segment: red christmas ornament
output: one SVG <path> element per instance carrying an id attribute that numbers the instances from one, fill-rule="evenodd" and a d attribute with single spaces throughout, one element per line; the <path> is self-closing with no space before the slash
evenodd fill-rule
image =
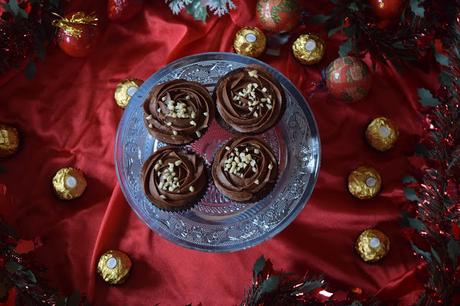
<path id="1" fill-rule="evenodd" d="M 130 19 L 135 15 L 142 10 L 143 4 L 143 0 L 108 0 L 108 18 L 113 21 L 126 21 Z"/>
<path id="2" fill-rule="evenodd" d="M 69 14 L 62 18 L 58 19 L 53 22 L 53 25 L 59 28 L 57 36 L 57 41 L 61 49 L 66 53 L 71 56 L 80 58 L 88 56 L 92 50 L 99 32 L 98 19 L 94 14 L 87 14 L 83 12 L 77 12 Z"/>
<path id="3" fill-rule="evenodd" d="M 352 102 L 360 100 L 367 96 L 371 86 L 371 76 L 368 68 L 366 64 L 358 58 L 348 56 L 346 57 L 340 57 L 335 60 L 327 67 L 326 74 L 326 80 L 327 86 L 330 92 L 334 97 L 342 99 L 348 102 Z"/>
<path id="4" fill-rule="evenodd" d="M 374 12 L 380 20 L 383 20 L 394 19 L 400 16 L 402 11 L 402 7 L 404 0 L 369 0 L 369 2 L 372 7 Z"/>
<path id="5" fill-rule="evenodd" d="M 291 30 L 295 26 L 299 23 L 300 19 L 300 9 L 298 4 L 296 0 L 258 0 L 257 5 L 256 17 L 262 29 L 269 31 L 276 32 L 286 32 Z"/>

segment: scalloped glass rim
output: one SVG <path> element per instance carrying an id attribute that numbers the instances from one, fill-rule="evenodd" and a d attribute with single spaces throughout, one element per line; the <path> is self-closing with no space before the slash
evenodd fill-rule
<path id="1" fill-rule="evenodd" d="M 141 220 L 157 233 L 168 240 L 178 245 L 195 250 L 210 252 L 230 252 L 245 249 L 256 245 L 273 237 L 289 225 L 303 209 L 312 193 L 318 176 L 320 163 L 320 140 L 317 125 L 310 107 L 304 98 L 288 78 L 281 74 L 278 70 L 263 62 L 253 58 L 232 53 L 218 52 L 209 52 L 188 56 L 172 62 L 149 77 L 141 86 L 131 100 L 123 115 L 118 127 L 115 144 L 115 152 L 114 156 L 117 176 L 123 193 L 131 207 Z M 169 219 L 176 222 L 174 213 L 164 213 L 152 205 L 154 216 L 145 214 L 141 208 L 141 204 L 135 200 L 127 183 L 128 178 L 123 171 L 127 165 L 124 159 L 125 149 L 123 141 L 126 137 L 128 120 L 137 112 L 136 107 L 140 107 L 151 89 L 155 84 L 169 74 L 182 67 L 196 63 L 215 60 L 232 62 L 242 65 L 257 64 L 263 66 L 273 74 L 299 105 L 306 119 L 310 135 L 311 149 L 312 162 L 309 180 L 302 195 L 288 215 L 266 231 L 257 236 L 231 244 L 226 243 L 210 245 L 202 244 L 182 239 L 180 235 L 174 235 L 163 227 L 161 220 L 152 220 L 162 214 L 168 214 Z M 141 153 L 138 151 L 139 159 Z M 218 220 L 215 224 L 219 226 Z"/>

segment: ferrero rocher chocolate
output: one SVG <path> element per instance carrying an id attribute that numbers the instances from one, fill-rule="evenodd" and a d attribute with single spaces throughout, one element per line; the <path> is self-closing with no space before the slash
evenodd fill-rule
<path id="1" fill-rule="evenodd" d="M 263 32 L 259 29 L 255 27 L 244 27 L 238 31 L 235 36 L 233 46 L 236 53 L 244 55 L 253 57 L 257 57 L 263 53 L 266 47 L 266 38 Z"/>
<path id="2" fill-rule="evenodd" d="M 351 194 L 355 197 L 359 199 L 368 199 L 372 198 L 377 195 L 381 188 L 381 178 L 378 172 L 374 168 L 368 167 L 359 167 L 351 172 L 348 177 L 348 189 Z"/>
<path id="3" fill-rule="evenodd" d="M 355 244 L 355 248 L 358 253 L 362 259 L 366 262 L 374 262 L 378 261 L 384 257 L 388 252 L 390 248 L 390 241 L 388 237 L 382 232 L 378 230 L 374 229 L 367 229 L 362 232 L 357 239 Z"/>
<path id="4" fill-rule="evenodd" d="M 377 117 L 369 124 L 367 128 L 365 133 L 367 141 L 372 147 L 380 151 L 386 151 L 392 148 L 397 140 L 399 135 L 398 129 L 396 125 L 389 119 L 384 117 Z"/>
<path id="5" fill-rule="evenodd" d="M 81 196 L 85 190 L 87 186 L 87 182 L 82 171 L 78 169 L 70 167 L 66 167 L 58 170 L 53 178 L 52 183 L 56 194 L 60 199 L 67 200 L 71 200 L 77 198 Z"/>
<path id="6" fill-rule="evenodd" d="M 135 93 L 139 87 L 143 82 L 142 80 L 134 79 L 128 79 L 121 81 L 117 86 L 114 94 L 114 98 L 118 106 L 122 108 L 126 108 L 131 98 Z"/>
<path id="7" fill-rule="evenodd" d="M 313 34 L 302 34 L 295 40 L 292 46 L 292 50 L 294 55 L 297 60 L 303 64 L 310 65 L 318 63 L 322 58 L 324 54 L 325 50 L 325 44 L 323 40 L 317 36 Z"/>
<path id="8" fill-rule="evenodd" d="M 0 124 L 0 158 L 8 157 L 14 154 L 18 150 L 20 142 L 19 134 L 16 128 L 15 127 L 3 124 Z"/>
<path id="9" fill-rule="evenodd" d="M 117 250 L 109 250 L 102 255 L 99 259 L 97 266 L 97 270 L 99 274 L 103 280 L 110 284 L 120 284 L 124 282 L 129 274 L 132 264 L 130 259 L 127 254 Z"/>

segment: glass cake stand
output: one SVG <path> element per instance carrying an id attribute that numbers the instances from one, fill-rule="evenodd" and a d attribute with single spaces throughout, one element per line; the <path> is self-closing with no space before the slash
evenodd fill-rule
<path id="1" fill-rule="evenodd" d="M 115 162 L 118 179 L 122 190 L 130 206 L 143 222 L 160 235 L 178 245 L 197 250 L 209 252 L 231 252 L 254 246 L 274 236 L 290 224 L 304 207 L 312 192 L 318 176 L 320 161 L 320 141 L 317 126 L 312 112 L 304 98 L 290 81 L 274 68 L 256 59 L 231 53 L 203 53 L 176 60 L 154 74 L 145 81 L 132 98 L 124 113 L 118 128 L 115 147 Z M 144 126 L 142 105 L 151 90 L 156 84 L 178 78 L 197 81 L 206 86 L 211 93 L 220 77 L 230 71 L 249 64 L 257 64 L 263 66 L 277 78 L 285 90 L 287 101 L 286 111 L 277 126 L 259 136 L 267 142 L 275 152 L 279 162 L 279 174 L 278 181 L 269 195 L 255 203 L 238 203 L 227 198 L 218 191 L 212 181 L 211 174 L 208 188 L 203 198 L 190 210 L 178 213 L 166 212 L 155 207 L 144 194 L 140 175 L 143 162 L 156 150 L 165 145 L 150 135 Z M 207 131 L 200 139 L 186 147 L 200 154 L 210 167 L 214 155 L 221 145 L 234 136 L 214 120 Z"/>

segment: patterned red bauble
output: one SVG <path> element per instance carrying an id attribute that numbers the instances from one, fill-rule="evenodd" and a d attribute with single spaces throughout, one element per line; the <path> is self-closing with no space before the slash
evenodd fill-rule
<path id="1" fill-rule="evenodd" d="M 268 31 L 277 32 L 285 32 L 289 31 L 299 23 L 300 19 L 300 8 L 296 0 L 258 0 L 257 5 L 256 16 L 261 28 Z"/>
<path id="2" fill-rule="evenodd" d="M 88 56 L 94 47 L 95 46 L 96 38 L 99 33 L 98 19 L 95 15 L 82 12 L 75 12 L 67 15 L 63 18 L 54 21 L 53 24 L 59 28 L 57 39 L 58 44 L 64 52 L 71 56 L 80 58 Z"/>
<path id="3" fill-rule="evenodd" d="M 360 100 L 367 96 L 371 86 L 372 80 L 368 67 L 363 61 L 354 57 L 349 56 L 345 57 L 340 57 L 335 60 L 327 67 L 326 74 L 326 81 L 329 92 L 335 97 L 344 100 L 348 102 L 352 102 Z"/>
<path id="4" fill-rule="evenodd" d="M 402 10 L 402 8 L 404 0 L 369 0 L 369 3 L 372 7 L 374 12 L 380 20 L 384 20 L 395 19 L 401 16 Z"/>
<path id="5" fill-rule="evenodd" d="M 142 10 L 143 4 L 143 0 L 108 0 L 108 18 L 113 21 L 126 21 L 130 19 Z"/>

